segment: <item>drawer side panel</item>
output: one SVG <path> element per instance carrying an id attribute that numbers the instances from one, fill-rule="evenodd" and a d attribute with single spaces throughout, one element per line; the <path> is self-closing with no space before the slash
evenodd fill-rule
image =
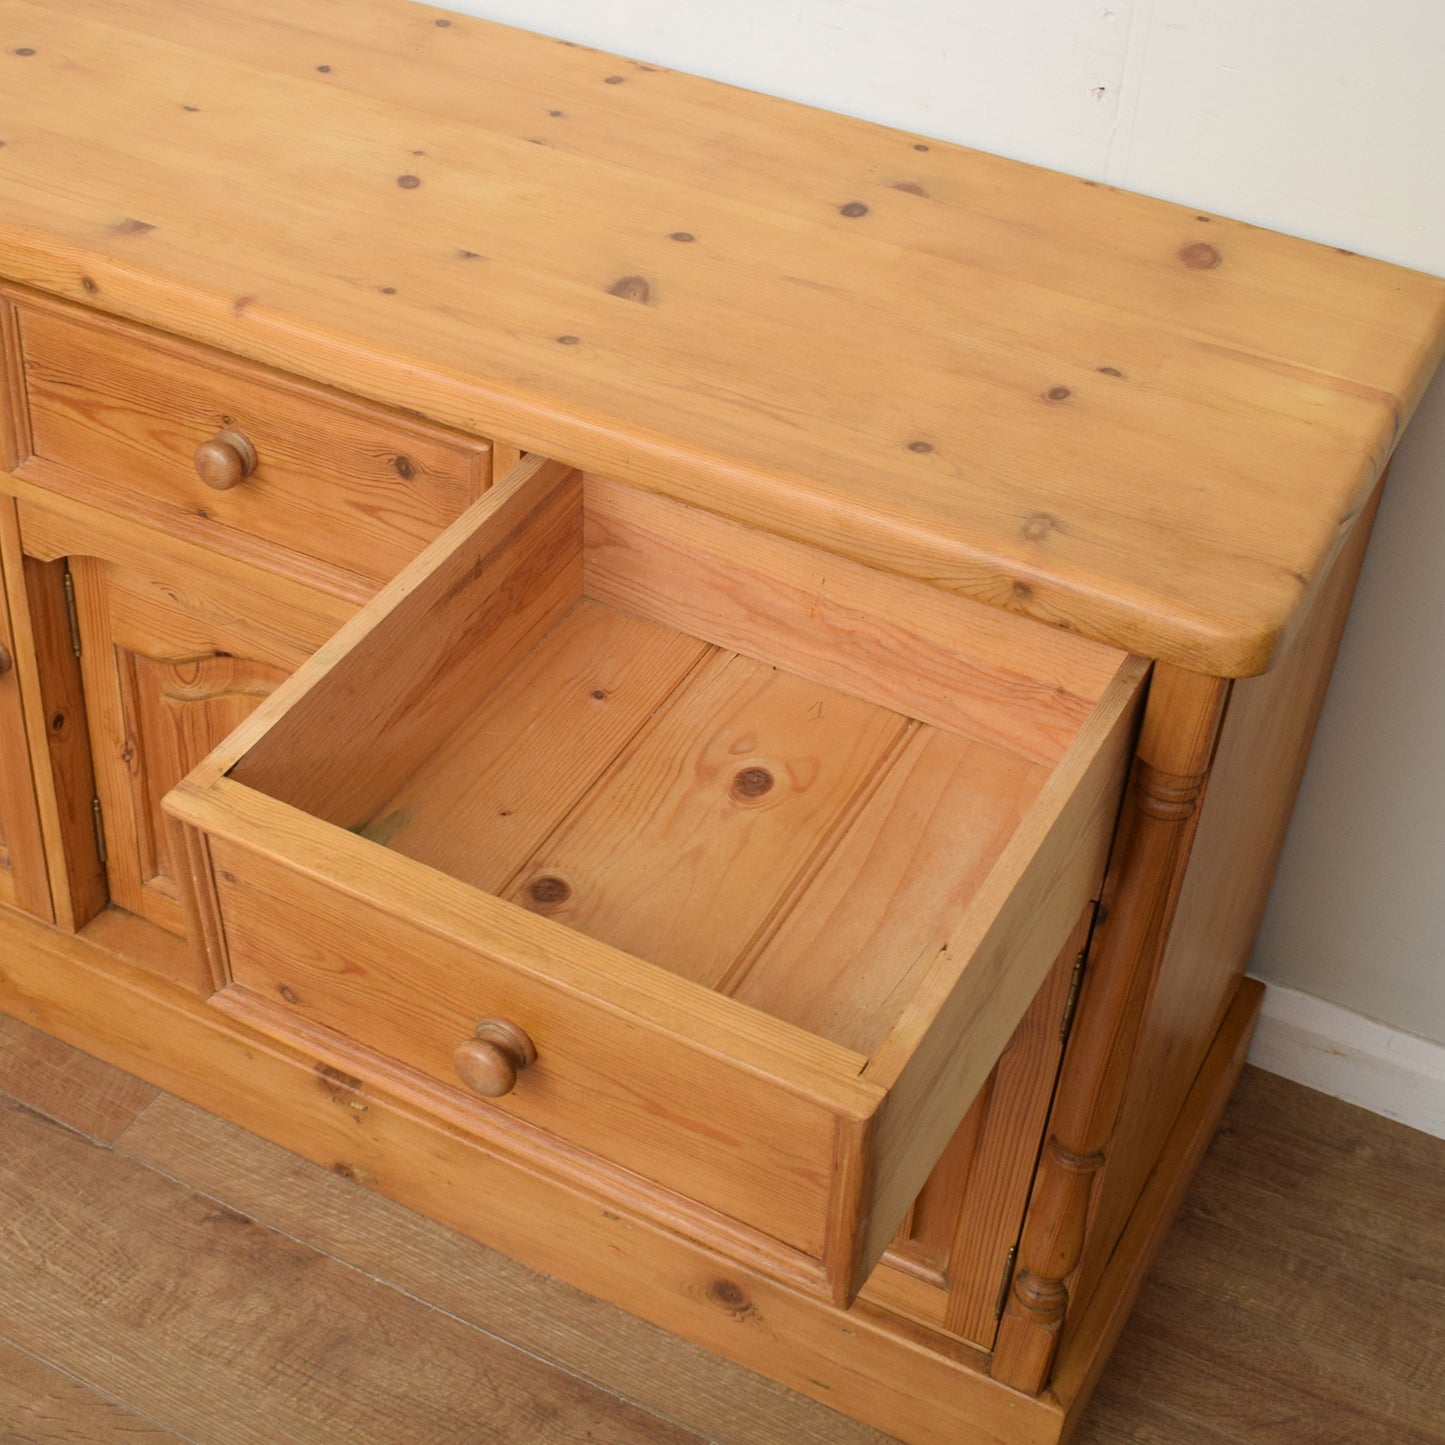
<path id="1" fill-rule="evenodd" d="M 879 1119 L 877 1181 L 862 1262 L 864 1274 L 878 1259 L 1048 973 L 1086 904 L 1100 890 L 1130 756 L 1145 665 L 1132 659 L 1125 664 L 1062 767 L 1055 773 L 1002 860 L 917 988 L 908 1013 L 872 1061 L 864 1076 L 888 1086 L 889 1096 Z"/>

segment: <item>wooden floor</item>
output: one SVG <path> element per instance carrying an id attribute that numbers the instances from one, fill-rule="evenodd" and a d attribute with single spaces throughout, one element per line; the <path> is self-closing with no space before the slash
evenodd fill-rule
<path id="1" fill-rule="evenodd" d="M 723 1441 L 730 1445 L 881 1445 L 885 1437 L 534 1273 L 331 1174 L 0 1015 L 0 1442 L 72 1441 L 404 1445 Z M 1076 1439 L 1173 1445 L 1355 1445 L 1445 1442 L 1445 1144 L 1266 1074 L 1248 1071 Z"/>

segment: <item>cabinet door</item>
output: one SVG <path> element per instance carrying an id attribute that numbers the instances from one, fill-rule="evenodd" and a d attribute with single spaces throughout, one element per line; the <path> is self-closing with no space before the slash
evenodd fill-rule
<path id="1" fill-rule="evenodd" d="M 159 800 L 336 629 L 349 607 L 319 595 L 282 599 L 262 575 L 254 586 L 169 563 L 153 572 L 120 562 L 71 555 L 69 569 L 75 601 L 98 806 L 105 845 L 105 866 L 111 902 L 175 933 L 185 932 L 168 840 Z"/>
<path id="2" fill-rule="evenodd" d="M 52 913 L 35 791 L 21 705 L 21 664 L 4 587 L 5 571 L 0 557 L 0 903 L 21 907 L 49 920 Z M 8 516 L 0 519 L 0 533 L 9 539 Z M 9 500 L 0 497 L 0 505 L 11 511 Z"/>
<path id="3" fill-rule="evenodd" d="M 1012 1271 L 1014 1255 L 1064 1044 L 1063 1022 L 1081 967 L 1093 914 L 1092 904 L 1082 917 L 998 1063 L 926 1184 L 865 1290 L 865 1297 L 899 1314 L 946 1331 L 984 1349 L 991 1349 L 997 1329 L 999 1304 Z"/>

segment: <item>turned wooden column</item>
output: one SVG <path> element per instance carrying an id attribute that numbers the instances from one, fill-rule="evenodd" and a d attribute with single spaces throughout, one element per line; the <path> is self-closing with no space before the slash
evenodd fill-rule
<path id="1" fill-rule="evenodd" d="M 1079 1025 L 1071 1036 L 1021 1238 L 1017 1266 L 995 1344 L 990 1372 L 1002 1383 L 1035 1394 L 1047 1383 L 1069 1301 L 1071 1280 L 1082 1254 L 1091 1193 L 1108 1153 L 1125 1088 L 1134 1044 L 1161 959 L 1198 821 L 1199 810 L 1231 683 L 1159 664 L 1155 670 L 1078 1009 Z"/>

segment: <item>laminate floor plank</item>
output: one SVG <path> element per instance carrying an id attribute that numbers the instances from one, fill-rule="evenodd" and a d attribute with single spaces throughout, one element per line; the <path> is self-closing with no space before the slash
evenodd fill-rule
<path id="1" fill-rule="evenodd" d="M 1445 1445 L 1445 1142 L 1261 1071 L 1247 1067 L 1218 1134 L 1194 1181 L 1075 1438 L 1078 1445 L 1157 1440 L 1174 1445 L 1386 1445 Z"/>
<path id="2" fill-rule="evenodd" d="M 102 1142 L 112 1142 L 160 1092 L 157 1088 L 0 1012 L 0 1091 L 48 1116 Z"/>
<path id="3" fill-rule="evenodd" d="M 399 1287 L 442 1310 L 604 1385 L 681 1424 L 733 1445 L 886 1445 L 887 1436 L 540 1273 L 186 1102 L 164 1094 L 118 1141 L 124 1152 L 257 1220 Z"/>
<path id="4" fill-rule="evenodd" d="M 338 1441 L 474 1445 L 480 1441 L 682 1445 L 698 1437 L 276 1232 L 111 1149 L 103 1148 L 19 1105 L 6 1102 L 0 1116 L 0 1336 L 174 1431 L 211 1445 L 325 1445 Z"/>
<path id="5" fill-rule="evenodd" d="M 183 1437 L 160 1428 L 80 1382 L 0 1339 L 0 1439 L 7 1445 L 73 1445 L 77 1442 L 111 1442 L 115 1445 L 183 1445 Z"/>

